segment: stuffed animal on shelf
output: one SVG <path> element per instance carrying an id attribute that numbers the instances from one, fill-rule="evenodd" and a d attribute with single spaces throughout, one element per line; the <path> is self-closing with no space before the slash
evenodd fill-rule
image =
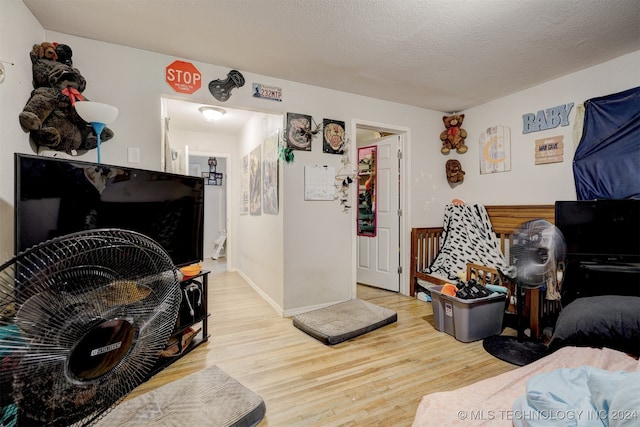
<path id="1" fill-rule="evenodd" d="M 69 46 L 55 43 L 44 42 L 33 46 L 30 56 L 32 63 L 33 84 L 34 90 L 19 116 L 21 126 L 25 132 L 29 132 L 31 141 L 40 149 L 50 149 L 73 154 L 81 150 L 89 150 L 97 147 L 97 138 L 92 126 L 80 118 L 75 109 L 75 102 L 79 100 L 87 100 L 82 94 L 86 87 L 86 81 L 78 69 L 72 67 L 72 52 Z M 113 137 L 113 131 L 105 127 L 101 134 L 101 142 L 107 141 Z"/>
<path id="2" fill-rule="evenodd" d="M 462 168 L 460 161 L 456 159 L 449 159 L 446 163 L 446 170 L 447 180 L 451 183 L 463 183 L 465 173 Z"/>
<path id="3" fill-rule="evenodd" d="M 446 130 L 440 133 L 440 137 L 442 144 L 441 152 L 444 154 L 448 154 L 454 148 L 459 155 L 467 152 L 468 148 L 465 144 L 465 140 L 467 136 L 466 130 L 462 129 L 461 126 L 464 118 L 464 114 L 455 114 L 448 116 L 443 116 L 443 120 Z"/>

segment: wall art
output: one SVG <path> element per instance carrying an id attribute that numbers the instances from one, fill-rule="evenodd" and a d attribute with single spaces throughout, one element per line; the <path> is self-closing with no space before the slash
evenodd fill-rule
<path id="1" fill-rule="evenodd" d="M 258 83 L 253 83 L 252 88 L 253 98 L 259 98 L 266 99 L 275 101 L 280 102 L 282 101 L 282 88 L 278 87 L 265 85 Z"/>
<path id="2" fill-rule="evenodd" d="M 165 79 L 167 84 L 177 93 L 192 94 L 201 88 L 201 83 L 202 77 L 200 72 L 193 63 L 177 60 L 175 60 L 165 68 Z"/>
<path id="3" fill-rule="evenodd" d="M 452 184 L 459 184 L 464 181 L 464 177 L 466 173 L 462 168 L 461 162 L 456 159 L 448 159 L 445 165 L 445 169 L 448 182 Z"/>
<path id="4" fill-rule="evenodd" d="M 278 194 L 278 151 L 279 147 L 278 140 L 278 133 L 274 132 L 265 139 L 263 149 L 262 185 L 263 209 L 263 213 L 268 214 L 278 214 L 279 203 Z"/>
<path id="5" fill-rule="evenodd" d="M 222 186 L 223 180 L 223 173 L 217 172 L 217 168 L 218 162 L 216 157 L 209 157 L 208 161 L 209 171 L 207 175 L 207 178 L 205 182 L 208 185 Z"/>
<path id="6" fill-rule="evenodd" d="M 261 185 L 261 180 L 262 176 L 261 171 L 261 145 L 259 145 L 251 151 L 249 161 L 250 188 L 249 193 L 249 198 L 250 215 L 261 215 L 262 210 Z"/>
<path id="7" fill-rule="evenodd" d="M 306 115 L 295 113 L 287 113 L 286 118 L 286 134 L 285 136 L 288 148 L 295 150 L 311 151 L 312 132 L 311 134 L 312 117 L 310 115 Z"/>
<path id="8" fill-rule="evenodd" d="M 535 165 L 543 164 L 563 162 L 563 135 L 540 139 L 535 141 Z"/>
<path id="9" fill-rule="evenodd" d="M 331 154 L 344 154 L 345 134 L 345 122 L 331 119 L 323 119 L 323 152 Z"/>
<path id="10" fill-rule="evenodd" d="M 479 154 L 480 160 L 480 173 L 485 174 L 511 171 L 511 137 L 510 128 L 499 125 L 488 127 L 485 132 L 481 134 L 479 142 L 480 147 Z"/>
<path id="11" fill-rule="evenodd" d="M 249 180 L 249 156 L 248 154 L 242 157 L 241 184 L 240 207 L 240 215 L 248 215 L 249 211 L 249 189 L 250 185 Z"/>
<path id="12" fill-rule="evenodd" d="M 242 74 L 236 70 L 231 70 L 227 75 L 226 79 L 219 79 L 211 81 L 208 85 L 209 90 L 215 99 L 221 102 L 225 102 L 230 98 L 232 89 L 244 86 L 245 80 Z"/>
<path id="13" fill-rule="evenodd" d="M 465 144 L 465 140 L 467 136 L 466 130 L 461 127 L 465 116 L 465 114 L 453 114 L 449 116 L 443 116 L 442 118 L 445 128 L 445 130 L 441 132 L 440 139 L 442 143 L 441 150 L 441 154 L 449 154 L 450 150 L 454 150 L 459 154 L 463 154 L 467 152 L 468 148 Z"/>
<path id="14" fill-rule="evenodd" d="M 536 114 L 528 113 L 523 115 L 523 134 L 545 130 L 552 129 L 561 126 L 565 126 L 569 125 L 569 115 L 575 103 L 569 103 L 567 104 L 561 105 L 549 108 L 545 110 L 539 110 Z"/>

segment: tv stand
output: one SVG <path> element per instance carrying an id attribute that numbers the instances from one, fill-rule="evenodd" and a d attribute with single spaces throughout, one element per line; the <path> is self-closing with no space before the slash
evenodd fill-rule
<path id="1" fill-rule="evenodd" d="M 182 294 L 181 305 L 177 321 L 171 336 L 173 338 L 181 339 L 184 332 L 191 327 L 195 329 L 200 328 L 201 330 L 183 351 L 173 356 L 164 357 L 160 357 L 150 373 L 149 378 L 189 353 L 202 344 L 208 341 L 209 337 L 208 330 L 208 318 L 210 315 L 208 311 L 208 280 L 209 270 L 201 270 L 198 274 L 191 276 L 184 276 L 180 283 L 180 290 Z M 200 294 L 194 294 L 195 301 L 188 302 L 186 295 L 191 295 L 190 288 L 196 288 L 200 289 Z M 200 304 L 196 303 L 199 298 Z"/>

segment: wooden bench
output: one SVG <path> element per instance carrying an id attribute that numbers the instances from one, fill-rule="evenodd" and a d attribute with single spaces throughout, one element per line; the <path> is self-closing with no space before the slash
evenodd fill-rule
<path id="1" fill-rule="evenodd" d="M 506 259 L 513 263 L 509 250 L 513 240 L 514 233 L 522 223 L 534 219 L 544 219 L 554 224 L 555 214 L 554 205 L 498 205 L 485 207 L 500 244 L 501 249 Z M 418 279 L 436 285 L 441 285 L 447 282 L 441 278 L 424 272 L 436 257 L 440 247 L 440 241 L 443 231 L 443 227 L 430 227 L 412 228 L 411 239 L 410 295 L 414 296 L 418 285 Z M 540 338 L 541 332 L 541 321 L 547 316 L 557 313 L 560 308 L 560 302 L 546 300 L 542 291 L 535 289 L 527 291 L 524 315 L 529 317 L 532 337 Z M 509 289 L 511 295 L 515 289 L 514 282 L 503 276 L 500 282 Z M 507 311 L 515 313 L 515 307 L 511 303 Z M 486 269 L 481 266 L 475 266 L 480 268 L 481 274 L 485 274 Z"/>

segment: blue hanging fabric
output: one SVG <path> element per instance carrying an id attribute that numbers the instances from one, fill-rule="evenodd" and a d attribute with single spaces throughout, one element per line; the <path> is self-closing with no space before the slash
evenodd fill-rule
<path id="1" fill-rule="evenodd" d="M 622 92 L 592 99 L 586 101 L 583 134 L 574 155 L 573 168 L 577 200 L 613 199 L 640 199 L 640 86 Z"/>

